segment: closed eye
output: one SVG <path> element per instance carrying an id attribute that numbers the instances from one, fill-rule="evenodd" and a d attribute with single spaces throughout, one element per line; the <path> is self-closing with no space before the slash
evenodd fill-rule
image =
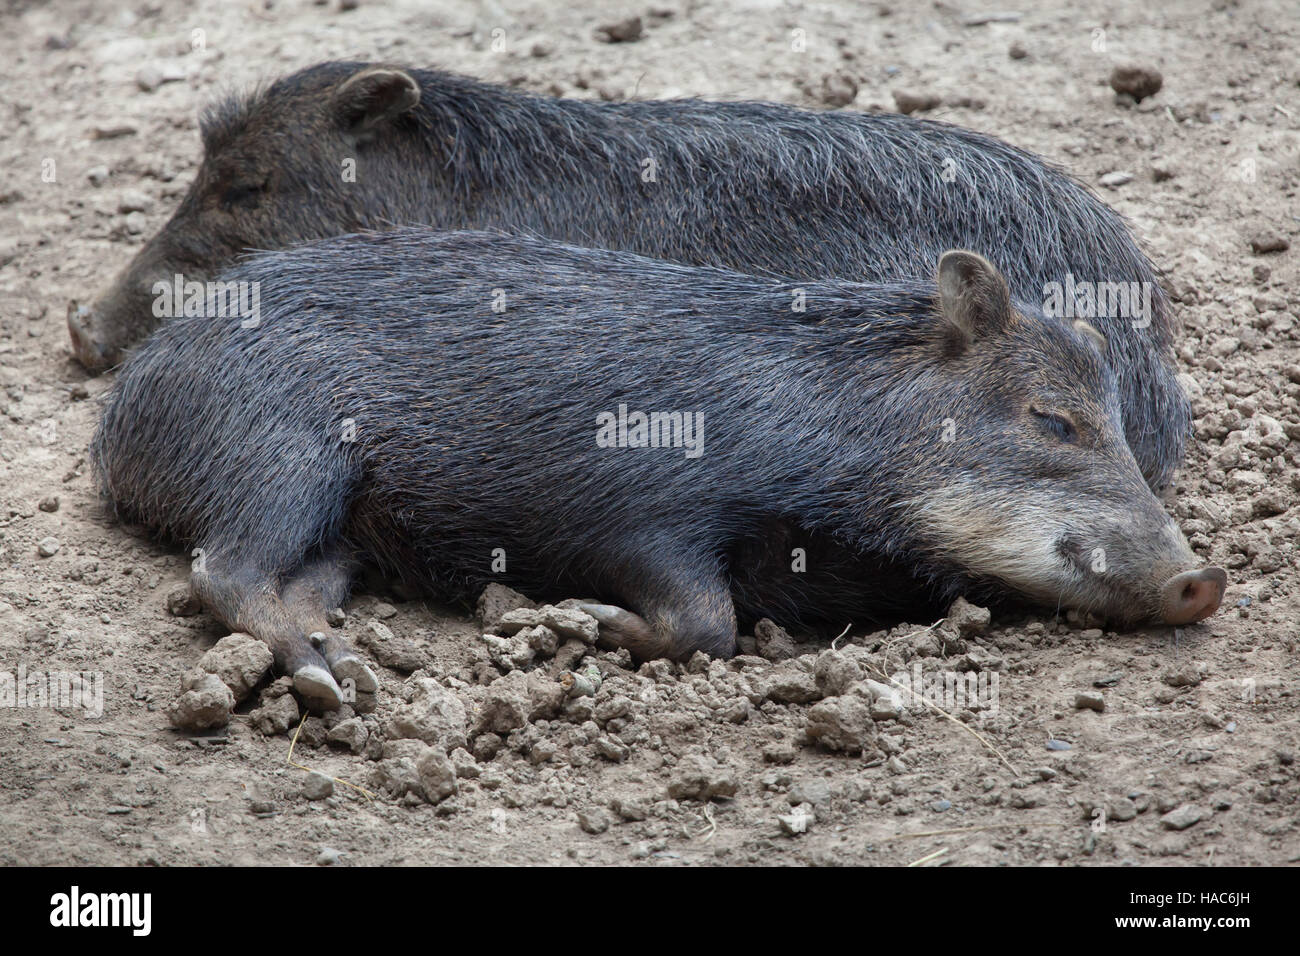
<path id="1" fill-rule="evenodd" d="M 1073 423 L 1066 417 L 1057 413 L 1031 409 L 1032 413 L 1042 429 L 1059 440 L 1069 443 L 1075 442 L 1077 438 L 1077 431 Z"/>

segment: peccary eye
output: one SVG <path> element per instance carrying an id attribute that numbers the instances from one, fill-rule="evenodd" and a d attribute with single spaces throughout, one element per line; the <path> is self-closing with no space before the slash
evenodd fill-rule
<path id="1" fill-rule="evenodd" d="M 1043 429 L 1061 441 L 1072 443 L 1077 437 L 1077 432 L 1073 423 L 1066 417 L 1056 413 L 1043 411 L 1035 408 L 1031 408 L 1032 413 Z"/>

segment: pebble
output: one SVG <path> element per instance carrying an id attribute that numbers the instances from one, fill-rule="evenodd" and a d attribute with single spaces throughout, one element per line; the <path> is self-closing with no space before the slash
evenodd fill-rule
<path id="1" fill-rule="evenodd" d="M 39 541 L 37 549 L 39 554 L 43 557 L 51 557 L 59 552 L 61 548 L 60 542 L 55 537 L 48 537 Z"/>
<path id="2" fill-rule="evenodd" d="M 857 694 L 823 699 L 809 709 L 806 716 L 805 729 L 806 735 L 828 749 L 853 754 L 878 750 L 877 730 L 870 712 L 870 703 Z"/>
<path id="3" fill-rule="evenodd" d="M 578 812 L 577 818 L 580 828 L 585 832 L 594 835 L 604 833 L 609 829 L 610 823 L 609 815 L 603 810 L 599 808 L 588 808 Z"/>
<path id="4" fill-rule="evenodd" d="M 1250 245 L 1253 252 L 1260 254 L 1283 252 L 1289 249 L 1289 239 L 1277 233 L 1260 233 L 1250 239 Z"/>
<path id="5" fill-rule="evenodd" d="M 168 715 L 173 727 L 185 730 L 200 730 L 224 726 L 228 723 L 236 702 L 233 693 L 218 677 L 199 668 L 193 668 L 183 675 L 181 681 L 181 692 L 168 708 Z"/>
<path id="6" fill-rule="evenodd" d="M 196 615 L 202 610 L 201 602 L 194 596 L 191 589 L 187 584 L 173 589 L 167 593 L 166 604 L 168 612 L 174 616 L 183 617 L 188 617 Z"/>
<path id="7" fill-rule="evenodd" d="M 814 806 L 819 806 L 830 802 L 832 796 L 830 787 L 825 780 L 813 778 L 796 781 L 791 787 L 788 794 L 788 800 L 792 805 L 803 804 L 810 804 Z"/>
<path id="8" fill-rule="evenodd" d="M 1134 178 L 1134 174 L 1127 171 L 1115 171 L 1102 175 L 1099 180 L 1100 184 L 1108 188 L 1116 188 L 1131 182 Z"/>
<path id="9" fill-rule="evenodd" d="M 763 617 L 753 628 L 759 656 L 771 661 L 785 661 L 799 656 L 799 650 L 793 638 L 781 627 L 769 619 Z"/>
<path id="10" fill-rule="evenodd" d="M 269 672 L 273 662 L 273 656 L 268 646 L 263 642 L 243 633 L 234 633 L 223 638 L 204 654 L 197 665 L 203 670 L 218 677 L 232 692 L 237 702 L 244 700 Z"/>
<path id="11" fill-rule="evenodd" d="M 60 504 L 60 500 L 58 496 L 52 496 L 43 497 L 37 506 L 42 512 L 53 513 L 58 511 Z"/>
<path id="12" fill-rule="evenodd" d="M 413 678 L 407 685 L 410 701 L 395 708 L 384 729 L 388 739 L 414 739 L 449 751 L 467 745 L 466 725 L 467 721 L 465 706 L 457 695 L 432 678 Z"/>
<path id="13" fill-rule="evenodd" d="M 456 769 L 445 751 L 439 748 L 429 747 L 417 760 L 415 765 L 423 791 L 427 800 L 432 803 L 438 803 L 458 792 L 458 779 Z"/>
<path id="14" fill-rule="evenodd" d="M 1099 692 L 1087 691 L 1076 693 L 1074 700 L 1074 707 L 1076 710 L 1089 709 L 1100 713 L 1105 711 L 1105 703 L 1103 695 Z"/>
<path id="15" fill-rule="evenodd" d="M 823 76 L 820 91 L 820 99 L 823 104 L 832 108 L 840 108 L 851 104 L 857 97 L 859 90 L 858 83 L 851 75 L 841 72 Z"/>
<path id="16" fill-rule="evenodd" d="M 991 614 L 988 609 L 968 602 L 963 597 L 958 597 L 949 608 L 946 618 L 949 625 L 957 630 L 958 635 L 964 638 L 968 638 L 984 634 L 988 630 L 991 620 Z"/>
<path id="17" fill-rule="evenodd" d="M 502 614 L 495 629 L 499 634 L 510 637 L 527 628 L 543 626 L 555 633 L 560 640 L 579 640 L 588 645 L 595 643 L 598 635 L 598 624 L 594 617 L 576 608 L 546 605 L 537 608 L 523 607 L 514 609 Z"/>
<path id="18" fill-rule="evenodd" d="M 1162 675 L 1163 682 L 1172 688 L 1198 686 L 1203 680 L 1203 671 L 1197 663 L 1189 661 L 1165 671 Z"/>
<path id="19" fill-rule="evenodd" d="M 1189 828 L 1204 818 L 1206 813 L 1204 809 L 1191 804 L 1184 804 L 1165 814 L 1160 818 L 1161 825 L 1167 829 L 1179 831 Z"/>
<path id="20" fill-rule="evenodd" d="M 1049 739 L 1046 744 L 1047 749 L 1051 751 L 1067 751 L 1072 749 L 1072 745 L 1065 741 L 1057 739 Z"/>
<path id="21" fill-rule="evenodd" d="M 942 97 L 932 93 L 916 93 L 895 89 L 892 93 L 898 112 L 908 115 L 918 112 L 923 112 L 935 109 L 942 104 Z"/>
<path id="22" fill-rule="evenodd" d="M 599 38 L 609 43 L 635 42 L 642 36 L 643 24 L 640 16 L 633 16 L 623 20 L 597 27 Z"/>
<path id="23" fill-rule="evenodd" d="M 691 799 L 706 801 L 734 796 L 738 788 L 736 776 L 710 758 L 699 755 L 689 755 L 681 760 L 675 770 L 667 789 L 668 796 L 673 799 Z"/>
<path id="24" fill-rule="evenodd" d="M 361 718 L 353 717 L 340 722 L 327 732 L 326 738 L 327 742 L 347 748 L 353 753 L 360 753 L 364 750 L 369 737 L 369 732 Z"/>
<path id="25" fill-rule="evenodd" d="M 320 866 L 331 866 L 339 863 L 343 854 L 339 850 L 329 847 L 323 847 L 316 858 L 316 864 Z"/>
<path id="26" fill-rule="evenodd" d="M 1129 64 L 1122 64 L 1114 67 L 1109 78 L 1109 84 L 1116 93 L 1130 96 L 1136 102 L 1156 94 L 1162 88 L 1163 78 L 1160 72 L 1152 68 Z"/>
<path id="27" fill-rule="evenodd" d="M 334 781 L 327 775 L 318 771 L 311 771 L 303 781 L 302 792 L 307 799 L 313 801 L 323 800 L 333 795 L 334 791 Z"/>

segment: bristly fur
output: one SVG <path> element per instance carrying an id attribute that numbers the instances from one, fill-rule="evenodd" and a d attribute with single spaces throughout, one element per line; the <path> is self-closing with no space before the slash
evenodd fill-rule
<path id="1" fill-rule="evenodd" d="M 974 473 L 1013 503 L 1019 495 L 1038 509 L 1101 511 L 1101 498 L 1125 515 L 1146 509 L 1167 524 L 1122 441 L 1114 378 L 1086 339 L 1057 318 L 1020 319 L 983 353 L 948 360 L 932 281 L 793 283 L 520 237 L 399 230 L 331 239 L 249 259 L 223 278 L 261 283 L 261 324 L 244 330 L 237 318 L 178 318 L 160 329 L 120 373 L 91 449 L 104 493 L 123 517 L 275 580 L 291 575 L 313 553 L 342 549 L 444 595 L 473 594 L 488 580 L 506 581 L 534 595 L 619 597 L 619 581 L 672 581 L 674 593 L 723 576 L 743 620 L 778 612 L 787 623 L 866 621 L 942 601 L 972 584 L 953 544 L 928 536 L 911 501 L 926 490 Z M 1087 457 L 1078 480 L 1065 481 L 1060 451 L 982 422 L 981 415 L 1017 416 L 999 396 L 1013 376 L 1074 394 L 1114 420 L 1112 454 Z M 608 449 L 596 444 L 597 416 L 621 404 L 648 411 L 692 411 L 704 414 L 704 454 L 690 459 L 679 449 Z M 966 414 L 961 440 L 950 448 L 938 440 L 936 426 L 951 414 Z M 793 546 L 809 551 L 807 573 L 790 573 Z M 489 571 L 496 548 L 505 549 L 506 574 Z M 806 312 L 790 311 L 794 290 L 803 289 Z"/>
<path id="2" fill-rule="evenodd" d="M 141 272 L 163 268 L 171 249 L 183 250 L 188 275 L 206 260 L 213 274 L 246 247 L 265 249 L 352 230 L 418 223 L 440 229 L 500 230 L 803 281 L 834 276 L 872 282 L 927 278 L 944 249 L 964 248 L 979 252 L 1001 269 L 1018 299 L 1041 304 L 1047 283 L 1076 280 L 1150 283 L 1154 313 L 1149 329 L 1122 317 L 1098 318 L 1121 389 L 1126 436 L 1150 484 L 1165 485 L 1181 459 L 1192 416 L 1172 366 L 1173 322 L 1157 274 L 1118 216 L 1084 186 L 1047 162 L 996 139 L 951 125 L 894 114 L 813 112 L 779 104 L 689 100 L 600 103 L 542 97 L 438 71 L 409 69 L 421 91 L 420 107 L 357 144 L 334 126 L 329 106 L 334 89 L 371 63 L 328 62 L 305 69 L 252 94 L 220 103 L 205 119 L 206 165 L 252 164 L 257 182 L 270 176 L 276 186 L 257 209 L 236 210 L 225 234 L 196 220 L 205 203 L 188 203 L 139 258 Z M 147 308 L 122 300 L 137 338 L 146 330 Z M 356 183 L 340 185 L 339 164 L 348 157 L 359 164 Z M 193 188 L 218 192 L 230 182 L 201 172 Z M 129 275 L 122 288 L 135 288 L 139 276 Z"/>

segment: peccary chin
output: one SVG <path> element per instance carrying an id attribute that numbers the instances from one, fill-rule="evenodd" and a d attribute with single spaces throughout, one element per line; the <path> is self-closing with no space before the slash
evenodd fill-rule
<path id="1" fill-rule="evenodd" d="M 228 319 L 181 319 L 162 327 L 121 374 L 92 451 L 106 491 L 123 515 L 198 548 L 211 559 L 201 587 L 237 619 L 239 593 L 261 580 L 290 591 L 305 565 L 366 559 L 446 592 L 501 579 L 533 592 L 589 594 L 626 605 L 659 637 L 627 639 L 644 656 L 734 651 L 736 615 L 794 606 L 802 617 L 868 620 L 913 601 L 930 602 L 963 586 L 966 555 L 923 519 L 914 502 L 957 478 L 977 480 L 1005 497 L 1040 498 L 1039 476 L 1064 483 L 1081 469 L 1105 472 L 1067 490 L 1088 489 L 1090 508 L 1116 485 L 1162 516 L 1119 433 L 1114 379 L 1092 344 L 1058 320 L 937 307 L 932 283 L 804 283 L 800 313 L 793 284 L 529 239 L 405 230 L 329 240 L 250 259 L 225 278 L 262 283 L 262 322 L 249 330 Z M 676 448 L 601 448 L 596 441 L 598 420 L 621 403 L 643 410 L 704 413 L 705 453 L 692 459 Z M 1026 390 L 1047 401 L 1069 394 L 1093 447 L 1060 449 L 1024 426 Z M 790 541 L 834 542 L 832 566 L 798 571 L 768 550 L 758 570 L 727 565 L 775 528 Z M 993 269 L 979 257 L 961 253 L 975 270 Z M 945 421 L 960 423 L 952 442 L 944 441 Z"/>

